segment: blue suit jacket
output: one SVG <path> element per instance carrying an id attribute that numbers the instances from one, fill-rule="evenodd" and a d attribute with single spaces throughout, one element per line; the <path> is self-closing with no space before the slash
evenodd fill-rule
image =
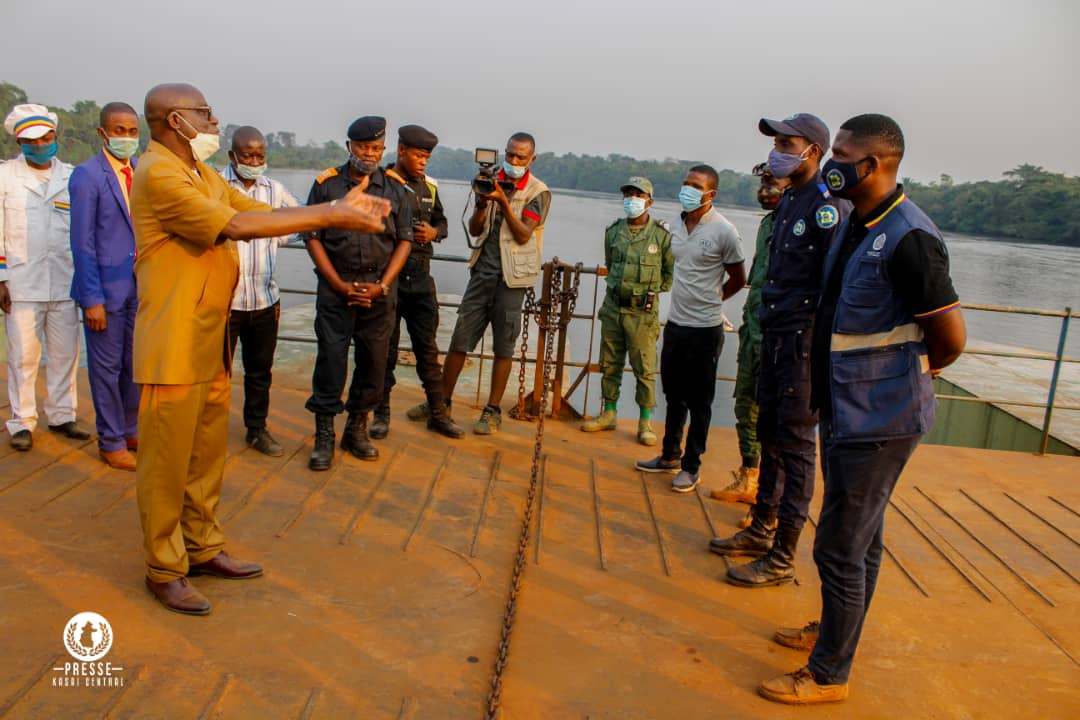
<path id="1" fill-rule="evenodd" d="M 135 243 L 131 218 L 116 174 L 102 151 L 75 169 L 69 181 L 69 191 L 71 206 L 70 240 L 74 264 L 74 272 L 71 296 L 83 308 L 104 304 L 106 311 L 118 311 L 125 302 L 136 297 L 136 287 L 134 273 Z"/>

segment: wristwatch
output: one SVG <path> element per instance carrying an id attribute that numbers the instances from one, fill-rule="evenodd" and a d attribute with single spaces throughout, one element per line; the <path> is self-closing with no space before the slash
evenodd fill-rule
<path id="1" fill-rule="evenodd" d="M 391 287 L 380 280 L 378 284 L 381 288 L 383 296 L 385 297 L 389 295 Z"/>

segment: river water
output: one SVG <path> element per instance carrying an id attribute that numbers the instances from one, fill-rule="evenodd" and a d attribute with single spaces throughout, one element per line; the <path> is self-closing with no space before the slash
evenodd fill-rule
<path id="1" fill-rule="evenodd" d="M 1075 248 L 1011 242 L 948 233 L 944 235 L 950 253 L 952 277 L 962 302 L 1057 310 L 1080 307 L 1080 253 Z M 621 196 L 556 190 L 546 226 L 544 257 L 557 257 L 564 262 L 603 265 L 602 230 L 622 213 Z M 971 341 L 984 340 L 1049 352 L 1056 351 L 1061 319 L 970 311 L 966 315 Z M 469 255 L 460 219 L 469 197 L 468 183 L 442 180 L 439 190 L 450 221 L 449 236 L 435 252 L 453 255 Z M 287 250 L 280 255 L 278 279 L 282 288 L 313 289 L 315 281 L 310 260 L 303 251 Z M 761 212 L 743 208 L 717 208 L 738 228 L 749 268 Z M 461 263 L 433 263 L 433 271 L 440 293 L 463 293 L 468 273 Z M 317 171 L 279 170 L 271 173 L 304 201 Z M 731 383 L 721 383 L 717 389 L 713 425 L 732 426 Z M 574 360 L 584 360 L 589 344 L 589 324 L 581 322 L 571 326 L 571 349 Z M 727 334 L 720 362 L 720 375 L 734 377 L 737 335 Z M 626 374 L 622 392 L 620 416 L 635 417 L 632 375 Z M 577 311 L 588 313 L 592 305 L 594 276 L 583 276 Z M 656 217 L 672 220 L 678 217 L 679 205 L 673 200 L 657 200 L 650 212 Z M 726 302 L 725 313 L 735 326 L 740 322 L 744 292 Z M 1073 327 L 1067 353 L 1074 357 L 1080 355 L 1080 327 Z M 598 377 L 592 377 L 588 412 L 596 412 L 598 400 Z M 668 294 L 661 298 L 661 319 L 667 318 Z M 654 417 L 662 418 L 663 396 L 657 383 L 659 406 Z M 310 301 L 310 297 L 286 297 L 285 304 Z M 580 411 L 582 396 L 580 390 L 573 399 Z"/>

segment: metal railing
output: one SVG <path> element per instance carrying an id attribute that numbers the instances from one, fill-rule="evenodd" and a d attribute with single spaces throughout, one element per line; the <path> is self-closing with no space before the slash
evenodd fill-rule
<path id="1" fill-rule="evenodd" d="M 942 400 L 1017 407 L 1040 408 L 1044 410 L 1039 454 L 1045 454 L 1049 443 L 1053 410 L 1080 411 L 1080 404 L 1060 404 L 1056 400 L 1062 365 L 1066 363 L 1080 363 L 1080 358 L 1065 356 L 1070 319 L 1080 317 L 1070 306 L 1061 311 L 980 304 L 961 304 L 962 309 L 975 311 L 1062 318 L 1056 353 L 985 350 L 965 350 L 965 354 L 1053 362 L 1047 398 L 1040 402 L 1002 398 L 988 398 L 937 393 L 936 398 Z M 593 276 L 592 308 L 589 314 L 575 313 L 568 315 L 573 320 L 586 320 L 590 322 L 588 350 L 585 362 L 568 359 L 561 352 L 556 359 L 555 377 L 559 379 L 560 393 L 553 409 L 557 410 L 564 404 L 569 407 L 568 400 L 584 382 L 584 395 L 581 407 L 588 408 L 591 374 L 600 372 L 600 364 L 593 361 L 600 284 L 607 273 L 606 268 L 599 266 L 584 266 L 579 270 L 583 274 Z M 467 353 L 466 357 L 479 360 L 478 377 L 482 377 L 485 361 L 493 361 L 495 356 L 486 351 L 486 341 L 482 338 L 479 351 Z M 461 264 L 468 264 L 469 257 L 437 253 L 432 256 L 433 261 Z M 567 367 L 580 370 L 565 392 L 561 392 L 561 379 Z M 315 337 L 279 335 L 279 340 L 289 342 L 316 343 Z M 281 293 L 314 296 L 316 291 L 281 287 Z M 718 375 L 716 379 L 723 382 L 736 382 L 736 377 Z M 438 301 L 439 307 L 458 307 L 459 303 Z M 399 344 L 399 351 L 412 351 L 411 346 Z M 559 347 L 565 347 L 565 336 L 560 332 Z M 478 381 L 476 403 L 480 403 L 481 387 Z M 303 249 L 302 245 L 291 244 L 284 247 L 291 249 Z M 737 334 L 737 329 L 725 327 L 725 332 Z M 526 362 L 535 366 L 534 358 L 527 358 Z M 632 368 L 624 366 L 623 373 L 632 372 Z"/>

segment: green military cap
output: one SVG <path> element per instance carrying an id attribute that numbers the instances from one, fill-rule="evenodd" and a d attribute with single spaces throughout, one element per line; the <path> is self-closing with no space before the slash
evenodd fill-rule
<path id="1" fill-rule="evenodd" d="M 652 182 L 643 176 L 631 176 L 620 188 L 620 192 L 630 188 L 637 189 L 648 194 L 651 198 L 654 194 Z"/>

